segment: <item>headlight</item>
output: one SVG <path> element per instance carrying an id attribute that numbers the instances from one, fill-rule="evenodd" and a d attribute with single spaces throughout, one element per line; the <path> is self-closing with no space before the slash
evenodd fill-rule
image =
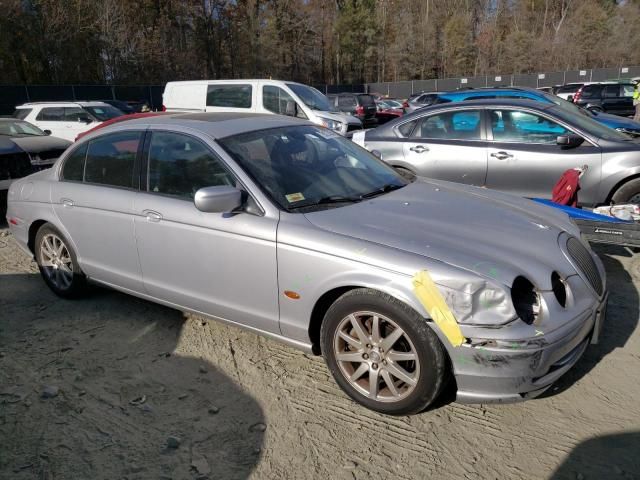
<path id="1" fill-rule="evenodd" d="M 455 286 L 455 288 L 444 287 L 440 282 L 438 286 L 459 324 L 474 325 L 485 325 L 490 326 L 503 325 L 512 321 L 517 316 L 507 290 L 484 280 L 478 280 Z"/>
<path id="2" fill-rule="evenodd" d="M 533 324 L 538 318 L 540 312 L 541 304 L 540 297 L 533 284 L 526 278 L 522 276 L 517 276 L 513 283 L 511 291 L 511 299 L 516 312 L 519 318 L 529 325 Z"/>
<path id="3" fill-rule="evenodd" d="M 325 127 L 340 133 L 343 127 L 343 123 L 338 121 L 333 120 L 324 118 L 320 118 L 322 125 Z"/>

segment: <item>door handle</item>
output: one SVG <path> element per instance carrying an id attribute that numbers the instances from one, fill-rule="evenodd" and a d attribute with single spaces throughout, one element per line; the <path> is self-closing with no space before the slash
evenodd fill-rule
<path id="1" fill-rule="evenodd" d="M 152 210 L 144 210 L 143 213 L 146 217 L 148 221 L 154 222 L 158 222 L 163 219 L 162 214 Z"/>
<path id="2" fill-rule="evenodd" d="M 513 155 L 508 153 L 504 151 L 501 151 L 497 152 L 491 153 L 491 157 L 493 157 L 499 160 L 505 160 L 509 158 L 513 158 Z"/>
<path id="3" fill-rule="evenodd" d="M 73 200 L 66 198 L 62 198 L 61 197 L 60 202 L 64 207 L 70 207 L 74 206 L 74 204 Z"/>
<path id="4" fill-rule="evenodd" d="M 421 145 L 416 145 L 418 146 L 411 147 L 410 150 L 416 153 L 422 153 L 430 150 L 426 147 Z"/>

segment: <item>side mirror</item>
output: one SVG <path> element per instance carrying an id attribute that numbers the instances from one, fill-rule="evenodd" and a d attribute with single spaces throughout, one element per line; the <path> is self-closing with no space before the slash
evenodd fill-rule
<path id="1" fill-rule="evenodd" d="M 91 118 L 87 117 L 79 117 L 78 120 L 80 122 L 84 122 L 82 123 L 88 124 L 92 123 L 93 120 Z"/>
<path id="2" fill-rule="evenodd" d="M 287 100 L 286 106 L 285 115 L 294 117 L 297 116 L 297 105 L 295 101 L 293 101 L 289 100 L 288 102 Z"/>
<path id="3" fill-rule="evenodd" d="M 584 142 L 584 138 L 580 137 L 579 135 L 573 134 L 566 134 L 557 136 L 556 143 L 560 146 L 564 148 L 572 148 L 580 146 Z"/>
<path id="4" fill-rule="evenodd" d="M 375 156 L 380 159 L 382 159 L 382 153 L 378 150 L 374 150 L 376 149 L 372 150 L 371 149 L 371 153 Z"/>
<path id="5" fill-rule="evenodd" d="M 52 133 L 52 131 L 47 129 L 46 128 L 43 132 L 46 134 L 44 135 L 51 135 Z"/>
<path id="6" fill-rule="evenodd" d="M 197 209 L 203 212 L 210 213 L 227 213 L 235 210 L 242 206 L 242 192 L 234 187 L 224 185 L 222 186 L 214 186 L 201 188 L 195 193 L 194 203 Z"/>
<path id="7" fill-rule="evenodd" d="M 567 100 L 567 101 L 572 102 L 573 102 L 573 95 L 568 95 Z"/>

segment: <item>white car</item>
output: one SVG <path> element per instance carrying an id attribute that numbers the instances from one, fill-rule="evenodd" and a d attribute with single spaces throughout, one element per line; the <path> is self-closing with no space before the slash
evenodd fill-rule
<path id="1" fill-rule="evenodd" d="M 168 82 L 163 93 L 163 110 L 174 112 L 221 112 L 278 114 L 307 119 L 314 123 L 328 128 L 344 136 L 350 137 L 354 132 L 363 128 L 362 123 L 358 118 L 336 111 L 327 97 L 315 88 L 299 83 L 286 81 L 246 79 L 247 80 L 204 80 Z"/>
<path id="2" fill-rule="evenodd" d="M 36 126 L 55 137 L 61 138 L 73 142 L 77 135 L 93 128 L 104 121 L 123 115 L 121 111 L 114 107 L 103 102 L 42 102 L 26 103 L 16 107 L 13 117 L 24 120 Z"/>

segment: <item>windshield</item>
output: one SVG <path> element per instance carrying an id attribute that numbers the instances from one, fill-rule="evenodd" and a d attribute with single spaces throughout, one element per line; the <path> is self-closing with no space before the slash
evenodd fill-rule
<path id="1" fill-rule="evenodd" d="M 95 117 L 100 121 L 104 121 L 124 115 L 122 111 L 112 106 L 107 105 L 103 106 L 85 106 L 84 109 L 88 111 Z"/>
<path id="2" fill-rule="evenodd" d="M 562 118 L 566 118 L 568 123 L 578 126 L 581 129 L 595 137 L 606 140 L 623 141 L 627 141 L 631 140 L 631 137 L 596 121 L 588 113 L 583 115 L 568 115 L 566 114 L 569 110 L 559 105 L 556 107 L 550 107 L 553 109 L 557 109 L 555 113 L 560 114 Z"/>
<path id="3" fill-rule="evenodd" d="M 23 135 L 40 136 L 45 135 L 45 133 L 37 127 L 27 122 L 19 121 L 0 121 L 0 135 L 19 136 Z"/>
<path id="4" fill-rule="evenodd" d="M 301 99 L 303 103 L 313 110 L 329 112 L 333 111 L 333 110 L 327 97 L 319 91 L 317 89 L 304 85 L 292 83 L 285 84 Z"/>
<path id="5" fill-rule="evenodd" d="M 349 140 L 329 130 L 313 126 L 295 126 L 263 130 L 232 136 L 218 141 L 222 146 L 280 208 L 293 212 L 307 212 L 319 209 L 332 208 L 356 202 L 405 186 L 408 182 L 382 161 Z"/>

